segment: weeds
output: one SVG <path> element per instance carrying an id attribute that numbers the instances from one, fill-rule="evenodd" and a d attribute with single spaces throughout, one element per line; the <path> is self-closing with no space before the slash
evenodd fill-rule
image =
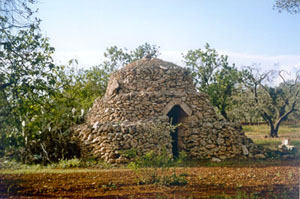
<path id="1" fill-rule="evenodd" d="M 81 161 L 79 159 L 75 158 L 68 160 L 60 160 L 56 166 L 56 168 L 60 168 L 64 169 L 69 168 L 79 168 L 81 164 Z"/>
<path id="2" fill-rule="evenodd" d="M 102 185 L 102 188 L 110 190 L 115 189 L 117 189 L 118 186 L 114 183 L 112 182 L 110 182 L 107 184 Z"/>
<path id="3" fill-rule="evenodd" d="M 177 175 L 173 170 L 173 174 L 169 175 L 169 169 L 165 169 L 161 168 L 162 169 L 154 168 L 141 168 L 139 169 L 134 170 L 137 176 L 137 183 L 138 185 L 147 184 L 154 184 L 166 186 L 179 186 L 186 185 L 188 182 L 187 178 L 188 174 L 185 173 Z"/>
<path id="4" fill-rule="evenodd" d="M 4 159 L 0 159 L 0 169 L 19 169 L 23 167 L 23 164 L 14 160 Z"/>
<path id="5" fill-rule="evenodd" d="M 179 152 L 179 155 L 177 159 L 173 159 L 172 155 L 168 153 L 166 149 L 164 149 L 159 153 L 152 151 L 147 152 L 145 155 L 141 156 L 137 156 L 137 152 L 136 149 L 131 149 L 123 152 L 123 155 L 127 158 L 133 160 L 129 163 L 128 167 L 131 168 L 137 167 L 138 168 L 163 168 L 177 166 L 184 166 L 188 158 L 187 154 L 183 151 Z"/>
<path id="6" fill-rule="evenodd" d="M 49 165 L 33 164 L 34 165 L 27 164 L 23 164 L 14 160 L 8 160 L 0 159 L 0 169 L 7 170 L 7 169 L 12 170 L 22 170 L 30 172 L 32 169 L 32 171 L 36 171 L 46 169 L 60 169 L 81 168 L 102 168 L 107 169 L 112 168 L 112 165 L 103 161 L 99 161 L 91 159 L 89 160 L 83 160 L 75 158 L 68 160 L 63 159 L 56 163 L 48 164 Z"/>
<path id="7" fill-rule="evenodd" d="M 182 164 L 185 158 L 187 157 L 185 153 L 180 153 L 178 160 L 174 160 L 170 154 L 169 155 L 165 149 L 160 154 L 154 153 L 156 152 L 151 151 L 147 153 L 143 156 L 135 157 L 134 161 L 133 161 L 128 164 L 128 168 L 132 169 L 136 173 L 137 177 L 137 184 L 156 184 L 168 186 L 175 185 L 184 185 L 188 183 L 186 178 L 188 174 L 181 174 L 177 175 L 174 170 L 172 175 L 168 175 L 169 169 L 172 166 L 176 166 L 178 162 L 178 164 Z"/>
<path id="8" fill-rule="evenodd" d="M 159 154 L 152 151 L 149 152 L 142 156 L 136 157 L 133 163 L 136 164 L 137 167 L 151 167 L 155 168 L 168 167 L 172 166 L 174 161 L 173 160 L 172 155 L 167 153 L 167 152 L 164 148 L 160 154 L 159 152 Z"/>
<path id="9" fill-rule="evenodd" d="M 159 179 L 159 183 L 162 185 L 172 186 L 175 185 L 179 186 L 182 185 L 186 185 L 188 182 L 187 178 L 185 177 L 189 176 L 185 173 L 177 175 L 175 172 L 170 176 L 163 176 Z"/>
<path id="10" fill-rule="evenodd" d="M 223 194 L 223 195 L 217 196 L 214 198 L 219 199 L 257 199 L 260 197 L 256 194 L 258 193 L 247 193 L 242 191 L 238 191 L 234 196 L 229 196 L 224 193 Z"/>

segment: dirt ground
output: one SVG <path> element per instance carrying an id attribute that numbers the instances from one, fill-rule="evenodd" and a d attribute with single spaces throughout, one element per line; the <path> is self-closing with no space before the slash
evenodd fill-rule
<path id="1" fill-rule="evenodd" d="M 95 198 L 118 198 L 120 199 L 131 198 L 232 198 L 299 198 L 299 160 L 294 160 L 277 163 L 245 165 L 207 167 L 203 166 L 183 168 L 172 168 L 161 170 L 159 175 L 185 174 L 187 181 L 187 185 L 177 185 L 147 184 L 139 185 L 136 183 L 141 182 L 141 178 L 150 176 L 140 176 L 147 174 L 151 175 L 155 170 L 151 169 L 142 172 L 136 172 L 129 169 L 74 169 L 64 170 L 62 169 L 29 173 L 24 173 L 10 174 L 0 169 L 0 198 Z"/>

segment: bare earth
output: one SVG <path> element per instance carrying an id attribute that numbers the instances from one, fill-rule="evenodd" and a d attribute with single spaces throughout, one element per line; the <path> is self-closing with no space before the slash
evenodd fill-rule
<path id="1" fill-rule="evenodd" d="M 259 198 L 299 198 L 299 160 L 276 162 L 273 164 L 258 164 L 239 166 L 229 166 L 207 167 L 203 166 L 184 168 L 172 168 L 162 171 L 164 175 L 171 175 L 175 172 L 177 174 L 183 173 L 187 174 L 188 184 L 179 186 L 166 186 L 158 184 L 136 185 L 140 179 L 135 172 L 129 169 L 85 169 L 58 170 L 52 171 L 17 174 L 5 174 L 5 170 L 0 170 L 0 198 L 103 198 L 117 198 L 121 199 L 130 198 L 225 198 L 230 196 L 234 199 L 237 194 L 247 195 L 252 193 Z"/>

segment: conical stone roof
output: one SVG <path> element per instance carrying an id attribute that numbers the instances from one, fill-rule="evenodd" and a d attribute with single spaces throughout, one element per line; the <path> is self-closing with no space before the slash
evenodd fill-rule
<path id="1" fill-rule="evenodd" d="M 185 151 L 190 158 L 201 159 L 209 159 L 214 158 L 223 159 L 239 157 L 253 157 L 261 152 L 253 142 L 245 136 L 239 124 L 231 123 L 219 120 L 206 94 L 200 93 L 196 91 L 190 71 L 175 65 L 175 64 L 158 59 L 142 59 L 128 65 L 117 71 L 111 75 L 106 92 L 104 97 L 97 99 L 88 114 L 85 124 L 78 127 L 76 131 L 82 142 L 83 148 L 85 148 L 87 153 L 109 162 L 114 163 L 126 162 L 128 159 L 122 155 L 125 150 L 136 149 L 139 156 L 149 151 L 159 151 L 165 149 L 176 157 L 180 151 Z M 169 123 L 171 120 L 173 124 L 180 125 L 174 133 L 170 133 Z"/>
<path id="2" fill-rule="evenodd" d="M 197 94 L 194 86 L 192 77 L 187 69 L 182 68 L 172 63 L 163 61 L 159 59 L 143 59 L 128 65 L 111 75 L 105 96 L 98 101 L 92 109 L 93 111 L 92 118 L 88 118 L 91 123 L 97 121 L 131 121 L 144 120 L 163 116 L 162 112 L 162 108 L 166 106 L 169 102 L 166 98 L 172 98 L 185 101 L 187 95 L 193 94 L 193 95 Z M 204 96 L 204 100 L 206 101 L 208 97 Z M 105 110 L 105 114 L 104 112 L 100 110 Z"/>

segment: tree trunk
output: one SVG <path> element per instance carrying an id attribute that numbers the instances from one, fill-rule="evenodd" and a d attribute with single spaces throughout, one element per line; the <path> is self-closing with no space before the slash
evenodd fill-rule
<path id="1" fill-rule="evenodd" d="M 273 124 L 272 123 L 270 130 L 270 136 L 274 138 L 277 137 L 278 137 L 278 128 L 276 127 L 275 129 Z"/>
<path id="2" fill-rule="evenodd" d="M 275 126 L 271 120 L 267 120 L 270 128 L 270 132 L 269 136 L 275 138 L 273 137 L 278 137 L 278 135 L 279 123 L 275 123 Z"/>
<path id="3" fill-rule="evenodd" d="M 269 123 L 270 131 L 270 137 L 274 137 L 275 129 L 273 123 L 269 122 L 268 122 Z"/>
<path id="4" fill-rule="evenodd" d="M 280 117 L 275 124 L 275 126 L 274 133 L 276 134 L 274 134 L 276 138 L 277 136 L 278 138 L 278 133 L 280 125 L 283 120 L 287 115 L 283 116 L 285 117 Z"/>
<path id="5" fill-rule="evenodd" d="M 227 115 L 227 113 L 224 106 L 222 106 L 220 112 L 223 117 L 228 121 L 229 121 L 229 119 Z"/>
<path id="6" fill-rule="evenodd" d="M 278 130 L 279 128 L 278 127 L 280 126 L 276 127 L 273 134 L 275 138 L 276 137 L 277 139 L 278 135 Z"/>

